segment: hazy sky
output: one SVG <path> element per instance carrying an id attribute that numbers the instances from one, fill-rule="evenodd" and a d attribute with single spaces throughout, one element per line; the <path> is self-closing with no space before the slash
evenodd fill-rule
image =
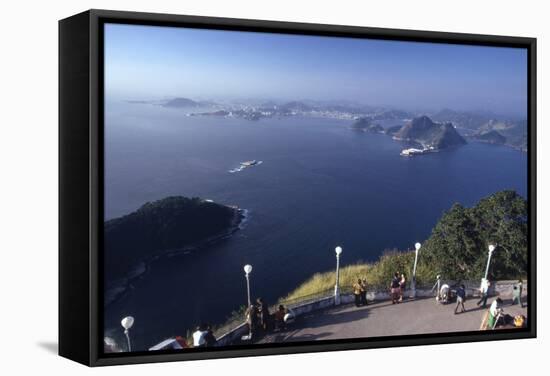
<path id="1" fill-rule="evenodd" d="M 419 110 L 449 108 L 460 110 L 487 110 L 503 113 L 525 114 L 527 97 L 527 51 L 522 49 L 385 41 L 358 39 L 207 30 L 145 26 L 108 24 L 105 28 L 105 86 L 107 96 L 128 99 L 155 99 L 178 96 L 196 99 L 236 99 L 255 98 L 289 100 L 311 99 L 316 100 L 348 100 L 367 104 Z"/>

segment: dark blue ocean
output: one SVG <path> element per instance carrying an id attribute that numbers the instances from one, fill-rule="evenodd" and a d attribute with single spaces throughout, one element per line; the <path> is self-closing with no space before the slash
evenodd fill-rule
<path id="1" fill-rule="evenodd" d="M 360 260 L 373 261 L 386 249 L 406 249 L 427 238 L 438 219 L 455 201 L 469 207 L 485 196 L 504 189 L 515 189 L 526 198 L 527 186 L 527 154 L 506 147 L 474 143 L 456 149 L 410 158 L 399 156 L 403 145 L 384 135 L 353 132 L 347 120 L 290 117 L 255 121 L 214 117 L 189 117 L 182 111 L 152 105 L 114 102 L 106 104 L 105 157 L 105 211 L 107 219 L 130 213 L 146 202 L 172 195 L 195 196 L 248 209 L 249 219 L 245 227 L 231 238 L 199 252 L 166 258 L 150 265 L 148 271 L 132 282 L 125 294 L 105 307 L 105 333 L 118 338 L 123 333 L 119 321 L 125 315 L 133 315 L 136 321 L 131 333 L 135 350 L 145 349 L 170 336 L 181 335 L 201 321 L 220 323 L 234 310 L 247 302 L 243 264 L 253 264 L 251 279 L 253 297 L 261 296 L 272 302 L 287 293 L 314 273 L 335 267 L 334 246 L 341 245 L 344 250 L 341 261 L 345 265 Z M 233 174 L 227 173 L 243 160 L 262 160 L 264 164 Z"/>

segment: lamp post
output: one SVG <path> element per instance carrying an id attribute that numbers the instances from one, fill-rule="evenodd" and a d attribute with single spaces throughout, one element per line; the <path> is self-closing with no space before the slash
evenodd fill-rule
<path id="1" fill-rule="evenodd" d="M 247 284 L 247 294 L 248 304 L 247 308 L 249 308 L 251 305 L 250 289 L 249 274 L 250 274 L 252 270 L 252 266 L 248 264 L 244 266 L 244 268 L 245 276 Z"/>
<path id="2" fill-rule="evenodd" d="M 496 246 L 492 244 L 491 243 L 488 247 L 488 259 L 485 272 L 484 279 L 486 280 L 488 276 L 488 274 L 490 263 L 491 257 L 493 253 L 496 248 Z"/>
<path id="3" fill-rule="evenodd" d="M 128 351 L 129 352 L 131 352 L 131 343 L 129 335 L 129 331 L 133 325 L 134 323 L 134 318 L 131 316 L 126 316 L 128 317 L 124 317 L 121 321 L 121 325 L 124 329 L 124 333 L 127 339 Z"/>
<path id="4" fill-rule="evenodd" d="M 415 259 L 413 269 L 413 273 L 411 283 L 411 292 L 412 298 L 416 298 L 416 273 L 417 263 L 419 251 L 421 247 L 421 243 L 417 242 L 415 245 Z"/>
<path id="5" fill-rule="evenodd" d="M 335 305 L 339 305 L 340 304 L 340 300 L 339 279 L 339 262 L 340 256 L 343 250 L 342 247 L 338 246 L 335 248 L 336 258 L 336 280 L 334 292 L 334 297 Z"/>

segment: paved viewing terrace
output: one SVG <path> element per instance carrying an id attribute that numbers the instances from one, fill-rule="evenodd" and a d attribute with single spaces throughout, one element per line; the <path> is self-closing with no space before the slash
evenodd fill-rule
<path id="1" fill-rule="evenodd" d="M 399 304 L 393 304 L 389 301 L 376 302 L 365 306 L 357 307 L 353 304 L 347 304 L 312 312 L 298 317 L 296 321 L 283 331 L 270 333 L 262 338 L 258 339 L 256 343 L 263 343 L 324 340 L 374 337 L 383 336 L 420 334 L 479 330 L 484 315 L 490 304 L 496 297 L 489 298 L 486 310 L 475 305 L 479 298 L 471 297 L 465 303 L 466 312 L 454 315 L 455 302 L 446 305 L 436 302 L 435 298 L 422 298 L 414 300 L 407 300 Z M 516 305 L 511 305 L 511 300 L 504 299 L 504 313 L 514 316 L 521 314 L 527 316 L 527 308 Z"/>

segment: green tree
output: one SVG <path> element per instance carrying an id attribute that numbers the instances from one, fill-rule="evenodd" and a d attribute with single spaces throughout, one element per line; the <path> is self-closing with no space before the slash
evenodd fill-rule
<path id="1" fill-rule="evenodd" d="M 510 278 L 526 274 L 527 258 L 527 201 L 514 191 L 502 191 L 483 199 L 474 208 L 465 208 L 457 203 L 444 214 L 434 228 L 430 237 L 423 245 L 424 256 L 422 260 L 428 264 L 445 278 L 454 279 L 466 279 L 479 278 L 483 275 L 487 259 L 488 244 L 495 244 L 497 248 L 491 262 L 491 275 L 495 278 Z"/>

